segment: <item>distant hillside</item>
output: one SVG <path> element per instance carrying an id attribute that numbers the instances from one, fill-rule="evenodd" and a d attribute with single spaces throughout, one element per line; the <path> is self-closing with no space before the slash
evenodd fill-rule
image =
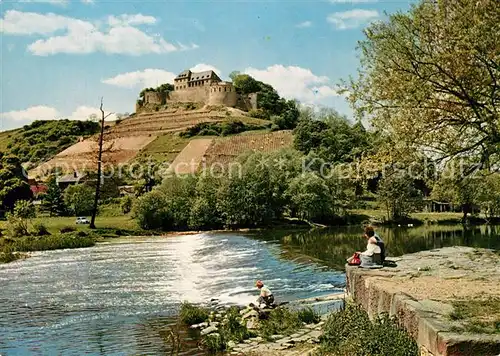
<path id="1" fill-rule="evenodd" d="M 270 124 L 269 120 L 256 119 L 237 109 L 222 107 L 205 106 L 201 108 L 190 109 L 179 107 L 156 112 L 157 111 L 137 114 L 125 119 L 118 121 L 113 125 L 106 129 L 104 141 L 106 151 L 103 158 L 104 163 L 115 165 L 130 162 L 139 154 L 147 156 L 151 153 L 159 161 L 171 160 L 189 143 L 189 139 L 181 139 L 177 134 L 201 123 L 219 123 L 240 121 L 247 125 L 265 126 Z M 57 166 L 69 174 L 74 170 L 90 170 L 95 169 L 96 136 L 94 136 L 73 145 L 62 147 L 56 155 L 36 168 L 29 171 L 30 176 L 43 178 L 47 172 Z M 175 142 L 169 142 L 172 137 Z M 174 152 L 170 152 L 173 148 Z"/>
<path id="2" fill-rule="evenodd" d="M 1 151 L 7 154 L 13 154 L 19 157 L 21 162 L 25 163 L 28 167 L 32 167 L 50 159 L 60 152 L 76 143 L 82 138 L 86 138 L 98 132 L 99 126 L 98 122 L 88 121 L 75 121 L 67 120 L 35 121 L 31 124 L 15 130 L 0 133 L 0 147 Z"/>

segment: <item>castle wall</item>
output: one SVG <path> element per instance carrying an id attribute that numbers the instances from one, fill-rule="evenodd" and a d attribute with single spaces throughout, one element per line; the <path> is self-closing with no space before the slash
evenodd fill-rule
<path id="1" fill-rule="evenodd" d="M 178 102 L 184 102 L 205 103 L 208 101 L 209 93 L 209 87 L 196 87 L 192 88 L 189 88 L 177 91 L 177 90 L 170 92 L 167 101 Z"/>
<path id="2" fill-rule="evenodd" d="M 222 105 L 230 107 L 235 107 L 237 103 L 238 99 L 238 95 L 232 86 L 212 86 L 210 89 L 208 101 L 208 105 Z"/>
<path id="3" fill-rule="evenodd" d="M 162 96 L 160 93 L 151 91 L 148 91 L 144 93 L 144 104 L 156 104 L 161 105 L 162 103 Z"/>

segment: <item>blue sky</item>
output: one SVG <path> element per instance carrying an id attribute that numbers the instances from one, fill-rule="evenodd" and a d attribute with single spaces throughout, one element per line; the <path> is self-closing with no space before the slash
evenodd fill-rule
<path id="1" fill-rule="evenodd" d="M 225 79 L 233 69 L 248 73 L 258 79 L 272 84 L 283 97 L 295 98 L 304 103 L 332 107 L 351 117 L 351 112 L 344 98 L 335 92 L 339 80 L 357 72 L 358 60 L 355 49 L 357 41 L 363 38 L 362 29 L 368 22 L 385 18 L 383 14 L 408 9 L 410 1 L 342 0 L 303 1 L 234 1 L 110 0 L 33 0 L 13 1 L 0 1 L 1 72 L 0 131 L 21 126 L 36 119 L 54 119 L 61 118 L 84 119 L 96 111 L 102 95 L 106 110 L 117 113 L 133 112 L 136 99 L 141 88 L 171 82 L 176 73 L 188 68 L 201 69 L 213 68 Z"/>

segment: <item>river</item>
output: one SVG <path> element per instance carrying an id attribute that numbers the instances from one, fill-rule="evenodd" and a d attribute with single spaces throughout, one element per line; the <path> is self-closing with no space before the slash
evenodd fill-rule
<path id="1" fill-rule="evenodd" d="M 360 228 L 348 227 L 309 232 L 275 230 L 256 233 L 211 233 L 168 237 L 119 239 L 90 248 L 35 253 L 30 259 L 0 265 L 0 355 L 168 355 L 170 350 L 169 329 L 175 327 L 175 315 L 182 300 L 200 304 L 216 297 L 222 304 L 246 304 L 255 300 L 257 292 L 253 285 L 256 279 L 263 279 L 271 288 L 276 296 L 283 301 L 316 296 L 342 291 L 345 281 L 342 269 L 345 258 L 363 247 Z M 459 226 L 432 226 L 415 228 L 379 229 L 379 233 L 385 239 L 389 256 L 452 245 L 465 245 L 500 249 L 500 232 L 497 227 L 477 227 L 465 231 Z M 193 335 L 182 328 L 183 355 L 201 355 Z"/>

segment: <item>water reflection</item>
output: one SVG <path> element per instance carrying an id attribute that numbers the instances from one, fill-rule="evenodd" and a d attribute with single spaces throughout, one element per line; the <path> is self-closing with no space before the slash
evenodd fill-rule
<path id="1" fill-rule="evenodd" d="M 28 259 L 0 266 L 0 354 L 13 355 L 169 355 L 172 348 L 170 329 L 176 328 L 174 317 L 182 301 L 205 302 L 217 297 L 223 304 L 246 304 L 255 300 L 258 294 L 254 286 L 255 279 L 261 278 L 270 284 L 274 293 L 282 300 L 305 298 L 339 291 L 344 282 L 343 274 L 317 264 L 281 259 L 281 245 L 277 242 L 256 241 L 237 234 L 205 234 L 164 238 L 150 238 L 134 241 L 130 240 L 84 249 L 51 251 L 39 253 Z M 185 329 L 179 329 L 183 346 L 181 355 L 200 355 L 194 336 Z"/>
<path id="2" fill-rule="evenodd" d="M 297 261 L 311 261 L 318 262 L 338 270 L 343 270 L 346 258 L 356 251 L 364 251 L 367 242 L 362 238 L 362 228 L 350 226 L 325 229 L 320 229 L 309 231 L 265 231 L 254 235 L 255 238 L 271 241 L 279 241 L 282 245 L 283 250 L 281 256 L 286 259 Z M 388 256 L 399 256 L 409 253 L 456 245 L 496 249 L 500 249 L 500 226 L 478 226 L 465 228 L 460 225 L 429 225 L 409 228 L 405 227 L 391 228 L 381 227 L 376 230 L 385 241 Z"/>

